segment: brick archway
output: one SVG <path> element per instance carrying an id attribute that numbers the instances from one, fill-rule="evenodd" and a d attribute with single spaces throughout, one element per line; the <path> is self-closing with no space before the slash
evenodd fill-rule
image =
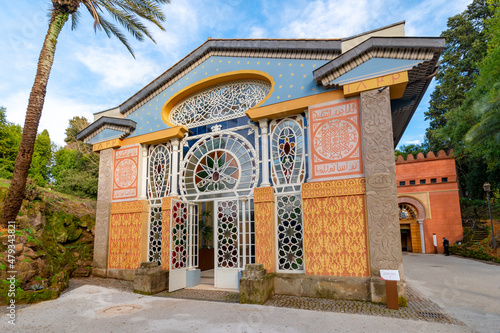
<path id="1" fill-rule="evenodd" d="M 426 218 L 427 214 L 427 213 L 423 204 L 418 200 L 412 197 L 406 196 L 401 196 L 399 197 L 398 198 L 398 204 L 405 203 L 409 204 L 415 207 L 417 211 L 417 218 L 418 220 L 422 220 Z"/>

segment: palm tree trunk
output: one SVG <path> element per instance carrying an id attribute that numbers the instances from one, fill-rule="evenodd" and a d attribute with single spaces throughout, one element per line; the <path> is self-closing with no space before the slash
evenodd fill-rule
<path id="1" fill-rule="evenodd" d="M 7 221 L 14 221 L 21 207 L 24 195 L 27 178 L 31 163 L 38 128 L 43 108 L 47 84 L 53 62 L 58 36 L 64 25 L 67 22 L 69 15 L 54 9 L 52 13 L 47 34 L 39 57 L 36 76 L 30 95 L 22 136 L 18 153 L 16 158 L 12 181 L 6 198 L 4 203 L 2 215 L 0 221 L 0 227 L 7 227 Z"/>

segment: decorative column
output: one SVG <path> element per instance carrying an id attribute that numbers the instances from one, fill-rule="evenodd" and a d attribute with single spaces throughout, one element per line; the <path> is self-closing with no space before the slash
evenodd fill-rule
<path id="1" fill-rule="evenodd" d="M 138 182 L 138 200 L 147 200 L 147 195 L 146 180 L 148 176 L 148 149 L 147 145 L 142 145 L 141 143 L 140 148 L 139 169 L 138 173 L 139 177 Z"/>
<path id="2" fill-rule="evenodd" d="M 366 180 L 366 194 L 367 216 L 371 277 L 371 294 L 372 302 L 386 302 L 384 282 L 380 279 L 380 270 L 399 270 L 402 279 L 402 254 L 398 213 L 396 177 L 391 110 L 390 103 L 390 87 L 380 91 L 376 89 L 360 93 L 361 105 L 362 149 L 364 172 Z M 404 295 L 404 288 L 400 288 L 400 293 Z"/>
<path id="3" fill-rule="evenodd" d="M 171 141 L 172 149 L 172 153 L 171 174 L 171 189 L 170 196 L 177 196 L 178 194 L 178 181 L 179 159 L 179 155 L 178 157 L 179 149 L 179 142 L 180 142 L 178 138 L 172 138 Z"/>
<path id="4" fill-rule="evenodd" d="M 418 219 L 417 221 L 419 225 L 420 232 L 421 244 L 421 253 L 426 253 L 425 248 L 425 238 L 423 224 L 423 219 Z"/>
<path id="5" fill-rule="evenodd" d="M 268 119 L 259 119 L 259 125 L 261 130 L 262 146 L 262 182 L 260 186 L 263 187 L 271 186 L 269 179 L 269 160 L 268 127 Z"/>
<path id="6" fill-rule="evenodd" d="M 107 277 L 109 240 L 110 220 L 110 208 L 112 187 L 113 167 L 113 158 L 114 152 L 112 148 L 108 148 L 100 151 L 99 173 L 97 206 L 96 211 L 95 235 L 94 246 L 93 269 L 93 275 L 100 277 Z"/>

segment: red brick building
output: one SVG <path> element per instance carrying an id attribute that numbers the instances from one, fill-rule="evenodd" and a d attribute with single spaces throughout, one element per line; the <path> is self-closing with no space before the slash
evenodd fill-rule
<path id="1" fill-rule="evenodd" d="M 427 153 L 426 157 L 421 152 L 415 157 L 411 154 L 407 156 L 406 161 L 402 156 L 398 156 L 396 163 L 396 172 L 401 238 L 402 250 L 418 253 L 435 253 L 433 238 L 435 234 L 438 253 L 443 253 L 442 238 L 447 237 L 452 245 L 463 237 L 459 199 L 458 181 L 453 150 L 448 155 L 442 150 L 436 155 L 432 152 Z"/>

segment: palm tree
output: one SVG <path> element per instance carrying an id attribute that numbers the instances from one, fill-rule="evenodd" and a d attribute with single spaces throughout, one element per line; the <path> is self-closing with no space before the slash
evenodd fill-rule
<path id="1" fill-rule="evenodd" d="M 104 30 L 108 37 L 115 36 L 121 41 L 133 56 L 133 52 L 124 35 L 117 26 L 104 17 L 105 12 L 123 27 L 135 38 L 140 41 L 146 36 L 155 42 L 147 27 L 142 23 L 141 19 L 154 24 L 164 31 L 162 23 L 166 19 L 159 5 L 170 3 L 170 0 L 51 0 L 52 4 L 51 13 L 48 29 L 39 58 L 35 80 L 30 94 L 21 142 L 16 159 L 13 177 L 4 205 L 0 222 L 0 226 L 6 227 L 8 221 L 14 221 L 22 204 L 28 173 L 32 160 L 34 146 L 45 97 L 47 84 L 53 62 L 58 36 L 71 15 L 72 21 L 72 29 L 76 28 L 82 10 L 87 9 L 94 21 L 94 30 Z"/>

